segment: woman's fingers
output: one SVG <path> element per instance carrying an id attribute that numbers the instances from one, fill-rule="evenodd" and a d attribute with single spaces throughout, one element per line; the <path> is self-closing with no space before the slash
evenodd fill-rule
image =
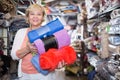
<path id="1" fill-rule="evenodd" d="M 59 62 L 58 65 L 58 69 L 64 67 L 65 65 L 65 64 L 64 60 L 63 60 Z"/>
<path id="2" fill-rule="evenodd" d="M 37 49 L 33 43 L 32 44 L 29 42 L 28 41 L 27 45 L 32 53 L 37 53 Z"/>

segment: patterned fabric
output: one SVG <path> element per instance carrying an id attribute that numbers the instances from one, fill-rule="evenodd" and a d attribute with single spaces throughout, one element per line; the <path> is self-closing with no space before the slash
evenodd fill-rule
<path id="1" fill-rule="evenodd" d="M 12 31 L 16 31 L 22 28 L 26 28 L 30 25 L 26 23 L 25 19 L 17 19 L 13 21 L 10 25 L 9 30 Z"/>
<path id="2" fill-rule="evenodd" d="M 0 12 L 2 12 L 6 13 L 12 11 L 14 8 L 15 7 L 13 2 L 11 1 L 13 0 L 0 0 Z"/>

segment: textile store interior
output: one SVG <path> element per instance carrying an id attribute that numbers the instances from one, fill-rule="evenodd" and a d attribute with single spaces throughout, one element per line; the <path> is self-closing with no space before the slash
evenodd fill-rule
<path id="1" fill-rule="evenodd" d="M 17 31 L 22 28 L 26 28 L 30 26 L 26 23 L 25 16 L 25 11 L 28 6 L 35 3 L 43 5 L 45 9 L 46 14 L 44 23 L 42 24 L 44 25 L 56 19 L 59 19 L 64 26 L 70 36 L 70 46 L 75 50 L 77 58 L 74 64 L 64 66 L 63 68 L 59 69 L 55 69 L 56 71 L 56 77 L 57 75 L 60 80 L 60 75 L 66 79 L 64 80 L 120 80 L 120 0 L 0 0 L 0 80 L 18 80 L 17 74 L 18 62 L 18 61 L 12 59 L 10 55 L 14 38 Z"/>

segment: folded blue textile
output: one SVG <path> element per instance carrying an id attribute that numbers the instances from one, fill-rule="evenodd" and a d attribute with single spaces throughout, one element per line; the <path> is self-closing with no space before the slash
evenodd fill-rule
<path id="1" fill-rule="evenodd" d="M 36 68 L 38 72 L 43 74 L 46 75 L 50 72 L 49 71 L 41 69 L 40 65 L 39 64 L 39 55 L 37 53 L 36 55 L 32 57 L 31 61 L 35 68 Z"/>
<path id="2" fill-rule="evenodd" d="M 58 31 L 63 29 L 64 27 L 64 26 L 57 17 L 57 19 L 56 19 L 51 21 L 45 25 L 44 25 L 41 27 L 37 29 L 29 31 L 28 34 L 29 41 L 32 43 L 36 40 L 39 39 L 41 39 L 47 36 L 54 35 L 52 34 Z"/>

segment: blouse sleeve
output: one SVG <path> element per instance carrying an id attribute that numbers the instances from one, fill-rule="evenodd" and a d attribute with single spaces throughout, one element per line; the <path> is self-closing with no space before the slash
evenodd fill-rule
<path id="1" fill-rule="evenodd" d="M 20 59 L 16 54 L 17 50 L 19 50 L 20 49 L 25 36 L 26 29 L 21 29 L 19 30 L 18 30 L 15 36 L 12 48 L 11 52 L 11 56 L 13 60 L 19 60 Z"/>

